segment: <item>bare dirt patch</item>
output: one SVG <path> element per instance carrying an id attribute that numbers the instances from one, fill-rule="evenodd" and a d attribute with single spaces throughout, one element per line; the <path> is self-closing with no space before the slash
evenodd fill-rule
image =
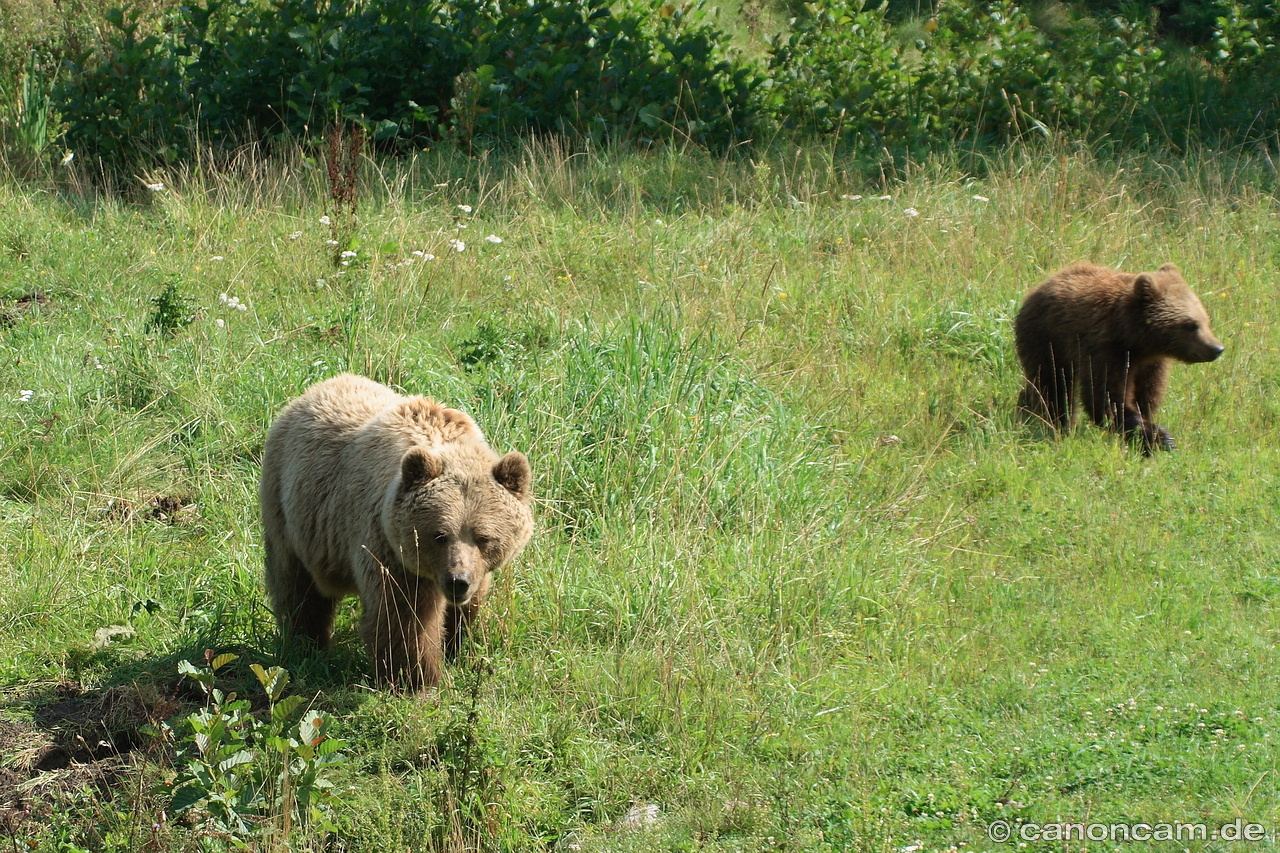
<path id="1" fill-rule="evenodd" d="M 181 703 L 151 687 L 129 685 L 87 690 L 74 683 L 62 683 L 0 700 L 0 824 L 13 827 L 26 821 L 45 819 L 57 803 L 91 789 L 109 797 L 155 743 L 140 731 L 148 723 L 154 724 L 174 714 Z"/>

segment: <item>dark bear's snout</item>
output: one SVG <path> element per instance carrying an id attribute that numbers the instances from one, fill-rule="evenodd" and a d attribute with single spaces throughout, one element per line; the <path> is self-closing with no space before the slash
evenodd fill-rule
<path id="1" fill-rule="evenodd" d="M 1211 334 L 1206 331 L 1200 335 L 1194 348 L 1194 357 L 1186 360 L 1190 362 L 1211 362 L 1219 358 L 1225 350 L 1224 346 Z"/>

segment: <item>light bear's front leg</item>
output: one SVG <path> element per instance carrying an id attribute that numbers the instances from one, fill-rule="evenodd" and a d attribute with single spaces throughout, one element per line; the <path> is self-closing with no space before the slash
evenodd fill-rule
<path id="1" fill-rule="evenodd" d="M 361 593 L 363 608 L 360 633 L 374 668 L 375 678 L 398 689 L 413 690 L 435 687 L 439 682 L 444 611 L 443 598 L 435 583 L 415 575 L 408 575 L 380 568 L 378 583 L 371 583 Z"/>

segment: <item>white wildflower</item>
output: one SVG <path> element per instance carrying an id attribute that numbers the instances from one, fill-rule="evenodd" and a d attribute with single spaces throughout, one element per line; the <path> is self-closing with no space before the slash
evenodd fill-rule
<path id="1" fill-rule="evenodd" d="M 892 195 L 883 195 L 874 198 L 874 200 L 883 201 L 887 201 L 892 200 Z"/>
<path id="2" fill-rule="evenodd" d="M 19 395 L 19 402 L 25 403 L 30 401 L 34 395 L 34 390 L 20 390 Z"/>
<path id="3" fill-rule="evenodd" d="M 331 240 L 333 239 L 326 241 L 326 244 L 330 246 L 335 246 L 339 245 L 339 244 L 337 240 Z"/>
<path id="4" fill-rule="evenodd" d="M 241 302 L 237 297 L 230 296 L 226 293 L 222 293 L 218 299 L 230 309 L 238 310 L 243 312 L 248 310 L 246 305 Z"/>
<path id="5" fill-rule="evenodd" d="M 303 232 L 301 231 L 296 231 L 288 235 L 288 239 L 293 240 L 297 240 L 302 236 Z"/>
<path id="6" fill-rule="evenodd" d="M 459 253 L 465 251 L 466 245 L 463 241 L 452 237 L 448 242 L 449 246 Z"/>
<path id="7" fill-rule="evenodd" d="M 358 252 L 348 250 L 341 252 L 340 257 L 349 259 L 357 257 Z"/>
<path id="8" fill-rule="evenodd" d="M 215 323 L 218 328 L 225 328 L 225 321 L 221 318 L 216 318 Z"/>
<path id="9" fill-rule="evenodd" d="M 423 255 L 423 261 L 432 261 L 436 259 L 435 255 L 428 253 Z"/>
<path id="10" fill-rule="evenodd" d="M 412 250 L 411 255 L 415 257 L 421 258 L 425 257 L 425 253 L 420 250 Z"/>
<path id="11" fill-rule="evenodd" d="M 919 212 L 914 208 L 908 207 L 903 212 L 907 217 L 912 218 L 919 216 Z"/>
<path id="12" fill-rule="evenodd" d="M 331 218 L 327 215 L 322 215 L 319 220 L 320 224 L 328 226 L 331 225 Z"/>
<path id="13" fill-rule="evenodd" d="M 165 185 L 161 182 L 157 182 L 155 183 L 148 183 L 145 185 L 148 190 L 152 192 L 161 192 L 165 190 Z"/>
<path id="14" fill-rule="evenodd" d="M 974 200 L 982 203 L 986 203 L 991 200 L 987 197 L 981 195 L 975 194 L 970 197 Z"/>
<path id="15" fill-rule="evenodd" d="M 473 208 L 470 205 L 462 204 L 457 205 L 457 209 L 462 211 L 463 213 L 468 214 L 472 213 Z"/>
<path id="16" fill-rule="evenodd" d="M 326 287 L 326 283 L 325 279 L 321 278 L 316 280 L 315 285 L 318 288 L 322 288 Z"/>
<path id="17" fill-rule="evenodd" d="M 858 201 L 862 199 L 862 195 L 856 194 L 843 194 L 840 196 L 841 200 L 852 201 Z"/>
<path id="18" fill-rule="evenodd" d="M 501 244 L 503 241 L 503 239 L 494 234 L 490 234 L 484 238 L 486 242 L 493 244 Z"/>

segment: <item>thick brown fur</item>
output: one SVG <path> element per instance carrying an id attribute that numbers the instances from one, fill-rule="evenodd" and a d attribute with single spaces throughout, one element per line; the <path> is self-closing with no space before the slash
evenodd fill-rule
<path id="1" fill-rule="evenodd" d="M 462 630 L 475 615 L 489 588 L 491 573 L 521 550 L 532 532 L 528 459 L 514 451 L 499 459 L 468 415 L 420 396 L 404 397 L 366 378 L 344 374 L 312 386 L 283 410 L 271 427 L 264 448 L 260 500 L 263 521 L 267 589 L 284 635 L 309 638 L 322 648 L 329 644 L 337 602 L 352 593 L 360 597 L 363 609 L 360 631 L 379 680 L 407 689 L 433 687 L 439 680 L 441 655 L 456 650 Z"/>
<path id="2" fill-rule="evenodd" d="M 1078 393 L 1093 423 L 1139 438 L 1146 454 L 1154 448 L 1174 449 L 1173 436 L 1151 420 L 1165 393 L 1170 359 L 1193 363 L 1214 361 L 1225 349 L 1212 334 L 1206 312 L 1173 263 L 1167 263 L 1154 272 L 1130 274 L 1082 262 L 1054 274 L 1028 294 L 1015 320 L 1016 350 L 1027 380 L 1020 401 L 1022 408 L 1059 429 L 1071 426 Z"/>

